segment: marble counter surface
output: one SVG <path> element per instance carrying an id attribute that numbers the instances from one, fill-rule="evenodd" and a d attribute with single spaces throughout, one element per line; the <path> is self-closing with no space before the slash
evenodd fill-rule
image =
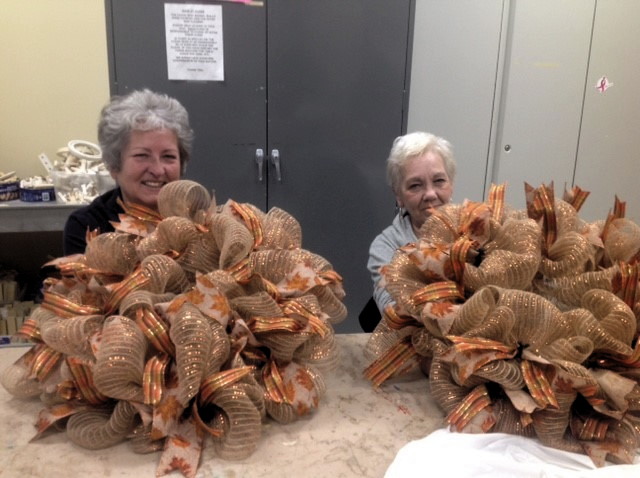
<path id="1" fill-rule="evenodd" d="M 326 377 L 327 392 L 314 415 L 291 424 L 282 425 L 270 420 L 263 426 L 263 436 L 255 453 L 248 458 L 237 462 L 224 461 L 214 455 L 212 446 L 205 446 L 197 477 L 244 478 L 296 477 L 321 478 L 383 477 L 399 449 L 410 440 L 418 439 L 443 426 L 443 413 L 429 396 L 427 380 L 419 375 L 395 380 L 377 390 L 361 375 L 365 365 L 363 349 L 369 334 L 338 334 L 337 338 L 341 351 L 341 367 Z M 38 400 L 24 401 L 13 398 L 0 385 L 0 477 L 91 476 L 130 477 L 154 477 L 160 454 L 140 455 L 133 453 L 127 441 L 109 449 L 95 451 L 83 449 L 71 443 L 63 433 L 52 434 L 34 442 L 29 442 L 35 433 L 34 424 L 37 412 L 43 407 Z M 24 353 L 24 348 L 0 348 L 0 370 Z M 180 473 L 174 472 L 166 476 L 179 477 Z"/>

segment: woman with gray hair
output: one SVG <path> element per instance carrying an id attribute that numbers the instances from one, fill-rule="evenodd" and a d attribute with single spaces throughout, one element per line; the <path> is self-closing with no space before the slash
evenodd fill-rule
<path id="1" fill-rule="evenodd" d="M 65 255 L 85 252 L 87 231 L 109 232 L 114 230 L 111 221 L 119 221 L 119 214 L 124 212 L 119 204 L 119 199 L 126 203 L 141 205 L 157 211 L 157 199 L 160 189 L 167 183 L 182 178 L 190 157 L 194 134 L 189 124 L 189 117 L 185 108 L 174 98 L 145 89 L 134 91 L 125 96 L 115 97 L 102 109 L 98 127 L 98 137 L 104 162 L 117 187 L 98 197 L 90 204 L 72 213 L 65 224 L 63 250 Z"/>
<path id="2" fill-rule="evenodd" d="M 426 132 L 415 132 L 398 137 L 394 141 L 387 162 L 387 179 L 396 198 L 397 213 L 391 225 L 386 228 L 371 243 L 367 267 L 371 274 L 374 286 L 373 297 L 360 315 L 360 325 L 366 333 L 372 331 L 380 320 L 380 315 L 388 304 L 392 303 L 392 298 L 380 284 L 380 267 L 389 263 L 397 249 L 411 242 L 416 242 L 418 232 L 433 210 L 449 202 L 452 196 L 456 165 L 451 145 L 447 140 Z"/>

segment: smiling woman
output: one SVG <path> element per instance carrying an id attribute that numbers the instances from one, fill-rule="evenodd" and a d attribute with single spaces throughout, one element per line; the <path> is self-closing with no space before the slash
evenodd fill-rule
<path id="1" fill-rule="evenodd" d="M 132 92 L 125 96 L 115 97 L 102 109 L 98 130 L 98 136 L 103 155 L 103 160 L 118 187 L 96 198 L 91 204 L 76 211 L 69 216 L 64 229 L 64 255 L 84 253 L 86 245 L 87 232 L 105 233 L 115 230 L 110 222 L 119 220 L 119 214 L 123 213 L 121 202 L 140 205 L 157 211 L 158 194 L 164 185 L 181 177 L 190 158 L 193 136 L 187 111 L 176 99 L 144 89 Z"/>
<path id="2" fill-rule="evenodd" d="M 386 306 L 393 301 L 381 282 L 380 268 L 390 262 L 397 249 L 417 240 L 418 231 L 434 209 L 446 204 L 451 200 L 456 167 L 451 145 L 447 140 L 426 132 L 414 132 L 395 138 L 387 162 L 387 178 L 395 196 L 398 212 L 391 225 L 375 238 L 370 247 L 367 267 L 370 271 L 374 286 L 373 297 L 360 315 L 360 324 L 365 332 L 371 332 L 377 325 Z"/>

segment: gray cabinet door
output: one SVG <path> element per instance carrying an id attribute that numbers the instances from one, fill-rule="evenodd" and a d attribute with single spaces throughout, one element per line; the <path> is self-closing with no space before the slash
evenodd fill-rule
<path id="1" fill-rule="evenodd" d="M 595 0 L 517 0 L 510 3 L 510 28 L 506 51 L 495 159 L 491 180 L 496 184 L 507 183 L 507 202 L 518 208 L 525 207 L 524 186 L 525 181 L 535 187 L 554 180 L 556 193 L 561 194 L 565 184 L 570 187 L 573 183 L 585 81 L 589 57 L 590 40 L 595 4 Z"/>
<path id="2" fill-rule="evenodd" d="M 605 219 L 609 211 L 613 209 L 615 195 L 627 203 L 626 216 L 640 224 L 640 199 L 638 181 L 640 174 L 640 136 L 637 131 L 640 124 L 640 91 L 637 86 L 640 75 L 640 43 L 638 35 L 638 22 L 640 18 L 640 3 L 635 0 L 598 0 L 593 30 L 593 37 L 585 95 L 583 116 L 575 178 L 575 184 L 591 192 L 580 213 L 588 220 Z M 612 86 L 604 89 L 598 87 L 605 76 Z"/>
<path id="3" fill-rule="evenodd" d="M 358 332 L 357 314 L 371 295 L 372 284 L 366 268 L 369 243 L 392 220 L 395 202 L 385 182 L 385 160 L 394 138 L 405 131 L 407 92 L 407 53 L 411 28 L 412 0 L 267 0 L 263 8 L 223 2 L 225 82 L 205 82 L 167 81 L 163 3 L 155 0 L 107 0 L 112 93 L 121 93 L 145 86 L 176 96 L 189 110 L 196 135 L 193 160 L 186 175 L 214 189 L 219 203 L 231 198 L 267 209 L 276 205 L 293 214 L 302 223 L 303 247 L 324 256 L 343 277 L 349 318 L 336 329 L 341 332 Z M 260 147 L 268 157 L 274 149 L 280 153 L 280 179 L 270 164 L 261 183 L 258 178 L 254 151 Z"/>
<path id="4" fill-rule="evenodd" d="M 481 202 L 484 198 L 492 129 L 493 111 L 497 80 L 504 4 L 506 0 L 418 0 L 416 4 L 411 75 L 411 89 L 408 119 L 408 131 L 428 131 L 448 139 L 453 145 L 458 167 L 454 190 L 453 201 L 459 204 L 465 199 Z"/>

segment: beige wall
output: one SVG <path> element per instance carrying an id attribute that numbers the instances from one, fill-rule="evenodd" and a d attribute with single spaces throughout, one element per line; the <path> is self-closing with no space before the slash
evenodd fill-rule
<path id="1" fill-rule="evenodd" d="M 0 0 L 0 135 L 0 171 L 15 171 L 22 178 L 46 173 L 38 159 L 39 153 L 44 152 L 53 160 L 57 150 L 73 138 L 96 142 L 96 125 L 100 109 L 108 100 L 109 92 L 104 0 Z"/>

